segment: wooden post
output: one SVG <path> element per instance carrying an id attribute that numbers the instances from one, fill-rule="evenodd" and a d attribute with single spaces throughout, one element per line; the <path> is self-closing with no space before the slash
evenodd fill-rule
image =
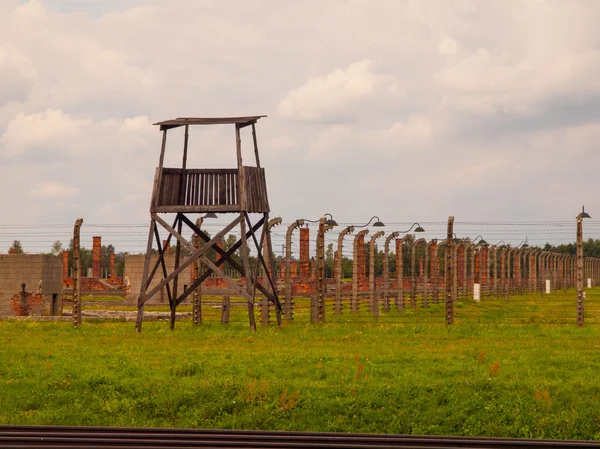
<path id="1" fill-rule="evenodd" d="M 355 227 L 349 226 L 341 231 L 338 237 L 338 256 L 336 262 L 336 271 L 335 275 L 336 287 L 336 296 L 334 310 L 334 314 L 341 314 L 342 308 L 342 290 L 343 268 L 342 257 L 343 259 L 343 240 L 344 236 L 353 232 Z"/>
<path id="2" fill-rule="evenodd" d="M 359 247 L 365 236 L 369 231 L 366 229 L 358 232 L 354 239 L 353 252 L 353 269 L 352 288 L 351 311 L 356 313 L 358 310 L 358 292 L 359 266 L 359 262 L 360 248 Z"/>
<path id="3" fill-rule="evenodd" d="M 226 295 L 222 297 L 222 306 L 221 323 L 226 325 L 229 321 L 230 313 L 230 296 Z"/>
<path id="4" fill-rule="evenodd" d="M 450 216 L 448 220 L 447 231 L 445 267 L 445 300 L 446 324 L 448 325 L 453 323 L 454 319 L 454 305 L 453 290 L 454 274 L 455 268 L 452 261 L 454 252 L 453 233 L 454 216 Z"/>
<path id="5" fill-rule="evenodd" d="M 285 291 L 284 314 L 285 319 L 289 320 L 293 320 L 293 304 L 291 275 L 292 257 L 291 240 L 293 231 L 297 228 L 304 225 L 304 220 L 302 219 L 297 220 L 288 227 L 286 234 L 286 244 L 285 269 Z"/>
<path id="6" fill-rule="evenodd" d="M 371 239 L 369 243 L 369 271 L 369 297 L 370 310 L 373 314 L 375 305 L 375 292 L 376 288 L 375 269 L 375 245 L 376 239 L 384 235 L 384 231 L 379 231 L 374 234 Z"/>
<path id="7" fill-rule="evenodd" d="M 72 309 L 73 325 L 77 328 L 81 326 L 82 319 L 81 318 L 81 272 L 82 272 L 80 256 L 80 229 L 83 222 L 83 218 L 78 218 L 75 223 L 74 227 L 73 242 L 73 298 Z"/>
<path id="8" fill-rule="evenodd" d="M 394 232 L 388 236 L 385 241 L 384 248 L 383 271 L 384 282 L 383 295 L 383 309 L 386 313 L 390 311 L 390 293 L 389 260 L 389 248 L 391 240 L 398 238 L 399 234 L 398 232 Z"/>
<path id="9" fill-rule="evenodd" d="M 193 324 L 198 325 L 202 324 L 201 292 L 201 285 L 200 283 L 194 291 L 193 298 Z M 194 263 L 194 281 L 197 281 L 200 276 L 200 271 L 202 266 L 200 260 L 196 259 Z M 200 237 L 198 234 L 194 234 L 194 247 L 198 250 L 200 247 Z M 196 221 L 196 225 L 199 229 L 203 222 L 203 217 L 198 217 Z"/>
<path id="10" fill-rule="evenodd" d="M 256 332 L 256 324 L 254 310 L 253 278 L 249 262 L 249 250 L 247 245 L 246 232 L 246 225 L 244 220 L 240 221 L 242 243 L 241 248 L 243 267 L 245 274 L 246 291 L 253 301 L 248 301 L 247 305 L 248 309 L 249 323 L 251 332 Z"/>

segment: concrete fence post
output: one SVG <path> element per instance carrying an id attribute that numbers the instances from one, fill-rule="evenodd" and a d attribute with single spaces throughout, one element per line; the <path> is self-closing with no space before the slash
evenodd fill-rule
<path id="1" fill-rule="evenodd" d="M 445 316 L 447 325 L 452 324 L 454 320 L 454 307 L 453 286 L 455 278 L 454 276 L 455 268 L 453 261 L 454 252 L 453 229 L 454 217 L 450 216 L 448 220 L 446 245 L 445 262 Z"/>
<path id="2" fill-rule="evenodd" d="M 358 312 L 358 300 L 359 278 L 361 274 L 362 267 L 360 266 L 361 252 L 365 249 L 360 247 L 364 246 L 364 236 L 368 234 L 369 231 L 366 229 L 358 232 L 354 238 L 353 251 L 353 269 L 352 288 L 351 311 L 354 312 Z"/>
<path id="3" fill-rule="evenodd" d="M 347 234 L 351 234 L 354 230 L 354 226 L 349 226 L 341 231 L 338 236 L 338 247 L 336 263 L 336 271 L 335 275 L 336 287 L 336 296 L 334 310 L 335 314 L 342 314 L 342 290 L 343 268 L 343 239 Z"/>
<path id="4" fill-rule="evenodd" d="M 292 251 L 291 244 L 292 234 L 295 229 L 305 224 L 303 219 L 297 220 L 289 226 L 286 232 L 286 244 L 285 267 L 285 292 L 284 315 L 287 320 L 293 320 L 293 308 L 292 285 Z"/>
<path id="5" fill-rule="evenodd" d="M 382 231 L 377 231 L 371 238 L 369 244 L 369 304 L 369 308 L 372 314 L 374 312 L 375 302 L 376 279 L 375 276 L 375 247 L 376 239 L 386 234 Z"/>
<path id="6" fill-rule="evenodd" d="M 383 308 L 385 312 L 390 312 L 390 293 L 389 260 L 389 249 L 390 243 L 392 239 L 397 239 L 399 235 L 399 232 L 394 232 L 386 238 L 384 245 L 383 274 L 384 279 L 383 294 Z"/>
<path id="7" fill-rule="evenodd" d="M 78 218 L 75 223 L 74 227 L 73 240 L 73 296 L 72 309 L 73 325 L 77 328 L 81 326 L 81 273 L 82 271 L 80 255 L 80 231 L 83 220 L 82 218 Z"/>

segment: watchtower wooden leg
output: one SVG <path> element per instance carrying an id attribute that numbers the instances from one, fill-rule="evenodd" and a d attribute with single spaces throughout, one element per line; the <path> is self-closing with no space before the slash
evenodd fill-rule
<path id="1" fill-rule="evenodd" d="M 240 221 L 241 235 L 241 255 L 245 276 L 246 291 L 252 298 L 253 283 L 253 279 L 250 267 L 248 249 L 246 234 L 246 225 L 243 219 Z M 252 332 L 256 332 L 256 325 L 253 301 L 248 301 L 248 310 L 250 329 Z M 244 213 L 242 212 L 241 216 L 243 217 Z"/>
<path id="2" fill-rule="evenodd" d="M 146 290 L 146 285 L 148 281 L 148 276 L 150 261 L 152 246 L 152 242 L 155 226 L 155 220 L 151 218 L 148 236 L 148 240 L 143 272 L 141 285 L 140 289 L 140 293 L 138 299 L 138 311 L 136 323 L 136 331 L 140 333 L 142 328 L 144 305 L 143 298 L 145 294 Z"/>

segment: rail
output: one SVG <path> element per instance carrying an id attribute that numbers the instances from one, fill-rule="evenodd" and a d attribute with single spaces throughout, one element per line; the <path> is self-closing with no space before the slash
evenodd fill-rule
<path id="1" fill-rule="evenodd" d="M 370 448 L 386 449 L 390 448 L 484 448 L 488 449 L 517 448 L 600 448 L 600 442 L 576 440 L 567 440 L 492 438 L 446 436 L 425 436 L 405 435 L 297 432 L 228 430 L 213 430 L 146 428 L 86 427 L 52 426 L 0 426 L 0 448 L 16 447 L 23 448 L 111 448 L 116 449 L 129 447 L 170 449 L 177 448 L 290 448 L 298 449 L 335 448 L 357 449 Z"/>

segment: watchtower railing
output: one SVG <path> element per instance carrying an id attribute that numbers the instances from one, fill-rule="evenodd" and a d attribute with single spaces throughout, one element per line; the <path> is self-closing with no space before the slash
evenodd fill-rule
<path id="1" fill-rule="evenodd" d="M 186 212 L 238 212 L 243 210 L 253 213 L 269 212 L 264 169 L 260 168 L 243 166 L 240 170 L 244 172 L 242 177 L 237 169 L 197 169 L 163 168 L 161 173 L 157 173 L 158 186 L 153 199 L 154 211 L 159 213 Z M 245 181 L 240 185 L 241 177 Z"/>

